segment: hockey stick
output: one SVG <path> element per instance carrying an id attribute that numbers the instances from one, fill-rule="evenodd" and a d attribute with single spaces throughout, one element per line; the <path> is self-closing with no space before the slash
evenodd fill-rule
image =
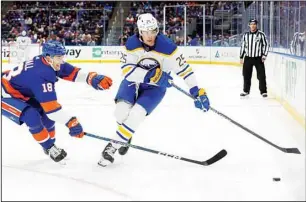
<path id="1" fill-rule="evenodd" d="M 88 133 L 85 133 L 86 136 L 102 140 L 106 141 L 110 141 L 127 147 L 132 147 L 132 148 L 148 152 L 160 155 L 178 160 L 186 161 L 192 163 L 198 164 L 204 166 L 208 166 L 220 160 L 227 155 L 227 153 L 224 149 L 219 152 L 215 155 L 209 159 L 204 161 L 199 161 L 182 157 L 164 152 L 159 151 L 131 144 L 126 143 L 108 138 Z"/>
<path id="2" fill-rule="evenodd" d="M 277 145 L 262 137 L 256 133 L 247 128 L 239 123 L 233 120 L 227 116 L 222 113 L 211 107 L 210 106 L 210 110 L 211 110 L 217 114 L 228 120 L 237 126 L 252 134 L 253 135 L 258 138 L 272 146 L 286 153 L 288 153 L 301 154 L 301 153 L 298 148 L 284 148 Z M 195 98 L 183 89 L 181 88 L 171 81 L 172 86 L 178 90 L 194 100 Z"/>

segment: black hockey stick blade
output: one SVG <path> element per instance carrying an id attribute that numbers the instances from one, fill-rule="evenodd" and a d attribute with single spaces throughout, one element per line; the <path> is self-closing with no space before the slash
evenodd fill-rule
<path id="1" fill-rule="evenodd" d="M 283 151 L 287 153 L 290 153 L 301 154 L 301 153 L 298 148 L 282 148 L 282 152 Z"/>
<path id="2" fill-rule="evenodd" d="M 227 155 L 227 153 L 224 149 L 220 151 L 212 157 L 209 159 L 205 161 L 199 161 L 183 157 L 177 156 L 178 155 L 168 154 L 168 153 L 155 150 L 139 146 L 115 140 L 105 137 L 99 136 L 85 132 L 85 135 L 90 137 L 102 140 L 115 142 L 122 145 L 123 146 L 132 147 L 132 148 L 156 154 L 174 159 L 188 162 L 193 163 L 204 166 L 208 166 L 220 160 Z"/>
<path id="3" fill-rule="evenodd" d="M 209 159 L 205 161 L 204 160 L 201 164 L 205 166 L 209 166 L 209 165 L 213 164 L 218 161 L 225 157 L 227 155 L 227 151 L 223 149 L 215 155 Z"/>

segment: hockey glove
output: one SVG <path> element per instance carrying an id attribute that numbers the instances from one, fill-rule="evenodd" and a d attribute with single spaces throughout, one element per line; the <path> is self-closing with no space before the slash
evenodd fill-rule
<path id="1" fill-rule="evenodd" d="M 84 132 L 82 127 L 80 123 L 78 121 L 76 117 L 72 117 L 66 124 L 66 125 L 69 129 L 69 134 L 74 137 L 81 138 L 84 136 Z"/>
<path id="2" fill-rule="evenodd" d="M 144 80 L 145 80 L 146 84 L 147 83 L 151 82 L 154 83 L 159 86 L 163 87 L 167 87 L 167 88 L 172 86 L 169 81 L 174 79 L 170 76 L 170 72 L 168 73 L 167 73 L 163 71 L 159 68 L 155 68 L 147 73 Z"/>
<path id="3" fill-rule="evenodd" d="M 200 109 L 206 112 L 208 111 L 210 107 L 210 103 L 205 91 L 203 88 L 200 89 L 196 86 L 190 89 L 190 93 L 195 99 L 194 101 L 195 107 Z"/>
<path id="4" fill-rule="evenodd" d="M 102 75 L 98 75 L 98 74 L 94 72 L 90 72 L 92 73 L 89 73 L 87 79 L 87 83 L 97 90 L 102 90 L 109 89 L 112 84 L 112 79 L 106 76 Z"/>

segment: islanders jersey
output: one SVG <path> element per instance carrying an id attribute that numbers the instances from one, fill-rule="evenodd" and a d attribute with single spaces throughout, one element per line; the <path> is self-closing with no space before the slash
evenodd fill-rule
<path id="1" fill-rule="evenodd" d="M 161 70 L 168 73 L 172 71 L 177 75 L 183 79 L 184 79 L 188 86 L 191 88 L 197 85 L 193 70 L 192 70 L 191 66 L 187 63 L 184 55 L 172 41 L 163 34 L 158 34 L 155 40 L 155 44 L 153 47 L 149 47 L 143 44 L 138 35 L 136 34 L 128 38 L 123 52 L 120 60 L 122 64 L 122 73 L 125 79 L 131 82 L 142 83 L 148 71 L 157 68 L 161 68 Z M 148 84 L 156 85 L 152 83 Z"/>
<path id="2" fill-rule="evenodd" d="M 61 64 L 59 71 L 55 71 L 47 62 L 42 56 L 38 56 L 30 60 L 24 62 L 18 66 L 11 70 L 2 73 L 2 79 L 1 77 L 2 87 L 2 97 L 11 97 L 19 99 L 26 101 L 32 98 L 36 99 L 41 105 L 44 111 L 48 114 L 61 110 L 61 105 L 57 101 L 56 91 L 55 88 L 55 84 L 58 80 L 60 78 L 71 81 L 76 81 L 80 69 L 72 66 L 68 63 Z"/>

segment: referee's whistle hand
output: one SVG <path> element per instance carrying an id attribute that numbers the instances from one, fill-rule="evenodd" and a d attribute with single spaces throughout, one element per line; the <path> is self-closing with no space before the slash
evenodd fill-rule
<path id="1" fill-rule="evenodd" d="M 243 64 L 243 59 L 240 59 L 240 64 Z"/>

